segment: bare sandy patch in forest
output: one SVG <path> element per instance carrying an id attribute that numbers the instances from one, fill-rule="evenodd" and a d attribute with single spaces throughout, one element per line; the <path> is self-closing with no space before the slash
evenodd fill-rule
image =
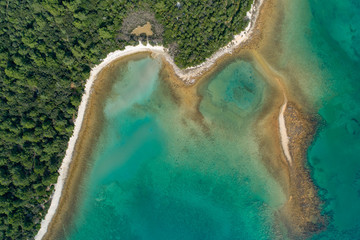
<path id="1" fill-rule="evenodd" d="M 138 36 L 143 33 L 144 33 L 148 36 L 152 36 L 153 34 L 152 29 L 151 31 L 152 26 L 151 26 L 150 22 L 147 22 L 145 25 L 141 26 L 139 26 L 132 31 L 131 34 L 136 34 L 134 35 Z"/>

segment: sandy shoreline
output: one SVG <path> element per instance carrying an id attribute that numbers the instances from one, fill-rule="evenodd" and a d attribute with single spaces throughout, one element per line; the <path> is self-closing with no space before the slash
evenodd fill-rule
<path id="1" fill-rule="evenodd" d="M 98 65 L 94 67 L 91 71 L 89 79 L 86 82 L 84 92 L 78 111 L 77 117 L 75 121 L 73 134 L 68 142 L 68 146 L 66 153 L 59 170 L 59 176 L 56 184 L 55 185 L 55 190 L 51 198 L 51 203 L 45 218 L 42 220 L 40 229 L 35 237 L 36 240 L 42 239 L 47 232 L 50 223 L 55 215 L 59 205 L 66 180 L 67 179 L 75 148 L 83 123 L 86 110 L 91 94 L 94 82 L 101 71 L 104 68 L 114 61 L 124 57 L 143 52 L 149 52 L 163 56 L 166 61 L 171 65 L 176 75 L 187 84 L 193 84 L 199 76 L 211 69 L 218 59 L 228 54 L 230 54 L 238 47 L 249 39 L 252 33 L 259 14 L 259 10 L 264 0 L 255 0 L 250 10 L 247 15 L 250 20 L 249 24 L 245 30 L 239 34 L 235 36 L 233 41 L 232 41 L 226 46 L 220 49 L 203 63 L 193 67 L 183 70 L 177 67 L 172 58 L 168 53 L 167 49 L 161 46 L 154 46 L 140 44 L 136 46 L 128 46 L 123 50 L 119 50 L 111 53 Z"/>
<path id="2" fill-rule="evenodd" d="M 212 68 L 218 59 L 228 54 L 232 54 L 234 50 L 244 43 L 249 40 L 252 34 L 255 27 L 256 22 L 258 18 L 259 12 L 264 0 L 254 0 L 250 10 L 248 11 L 247 16 L 250 20 L 248 26 L 239 34 L 234 36 L 234 40 L 233 40 L 228 44 L 224 47 L 221 48 L 210 57 L 204 62 L 196 66 L 187 68 L 183 70 L 178 67 L 174 62 L 171 56 L 166 51 L 165 58 L 172 66 L 176 75 L 182 80 L 187 83 L 191 84 L 195 82 L 198 77 L 211 68 Z"/>
<path id="3" fill-rule="evenodd" d="M 135 47 L 128 47 L 124 50 L 111 53 L 101 64 L 93 69 L 87 83 L 76 121 L 75 126 L 80 125 L 74 132 L 72 146 L 68 146 L 67 154 L 70 154 L 66 160 L 68 165 L 61 169 L 63 172 L 61 189 L 55 188 L 59 193 L 57 203 L 54 207 L 53 215 L 45 215 L 48 222 L 42 223 L 42 231 L 35 238 L 56 239 L 60 235 L 66 234 L 62 229 L 72 217 L 72 212 L 78 199 L 79 184 L 82 180 L 83 168 L 87 161 L 100 126 L 98 116 L 102 108 L 102 100 L 110 88 L 108 74 L 118 62 L 140 57 L 139 53 L 156 55 L 164 61 L 163 79 L 170 79 L 166 83 L 171 85 L 175 100 L 189 109 L 194 109 L 187 117 L 198 118 L 201 125 L 201 119 L 196 111 L 200 100 L 196 90 L 199 84 L 205 83 L 205 80 L 231 61 L 239 58 L 248 61 L 252 61 L 270 85 L 267 99 L 264 109 L 257 120 L 255 130 L 259 137 L 263 162 L 273 176 L 282 186 L 288 198 L 287 202 L 276 215 L 285 226 L 290 236 L 296 239 L 311 228 L 316 229 L 314 223 L 322 221 L 317 212 L 318 205 L 315 188 L 305 167 L 306 159 L 306 150 L 313 135 L 311 131 L 312 127 L 307 120 L 308 112 L 295 110 L 300 106 L 307 106 L 295 96 L 292 90 L 297 89 L 295 85 L 283 82 L 289 78 L 289 72 L 283 71 L 277 64 L 277 55 L 273 55 L 275 49 L 279 47 L 274 39 L 278 36 L 280 30 L 276 27 L 281 25 L 281 0 L 265 0 L 257 10 L 258 18 L 251 28 L 251 41 L 244 40 L 234 47 L 230 43 L 227 47 L 220 49 L 216 58 L 210 57 L 204 64 L 184 70 L 178 69 L 164 48 L 160 46 L 139 45 Z M 285 152 L 286 145 L 292 162 L 291 168 Z M 302 131 L 302 135 L 297 135 L 295 130 L 301 127 L 309 131 Z M 56 212 L 56 207 L 62 210 Z M 78 118 L 82 112 L 82 119 Z M 239 34 L 237 39 L 242 39 Z M 279 228 L 280 224 L 274 226 Z M 68 149 L 72 147 L 72 152 Z"/>

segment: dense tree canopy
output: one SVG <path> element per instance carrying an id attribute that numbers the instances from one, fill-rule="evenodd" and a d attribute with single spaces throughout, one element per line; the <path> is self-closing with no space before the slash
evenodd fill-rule
<path id="1" fill-rule="evenodd" d="M 66 149 L 68 140 L 73 130 L 73 124 L 86 80 L 90 74 L 90 69 L 110 52 L 130 44 L 137 44 L 140 37 L 129 35 L 124 37 L 128 32 L 122 31 L 124 19 L 130 14 L 144 21 L 150 21 L 158 30 L 148 41 L 155 43 L 161 43 L 170 48 L 178 65 L 184 67 L 198 64 L 232 39 L 234 34 L 240 32 L 247 23 L 245 14 L 253 0 L 189 0 L 185 1 L 161 0 L 50 0 L 42 1 L 36 0 L 8 1 L 0 1 L 0 161 L 0 239 L 28 239 L 33 237 L 37 231 L 49 205 L 49 199 L 58 176 L 57 172 Z M 149 14 L 135 14 L 138 12 L 146 12 Z M 147 19 L 140 18 L 147 15 Z"/>

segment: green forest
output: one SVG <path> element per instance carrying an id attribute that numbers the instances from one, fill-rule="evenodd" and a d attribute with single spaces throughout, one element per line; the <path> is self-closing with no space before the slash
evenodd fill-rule
<path id="1" fill-rule="evenodd" d="M 240 32 L 247 24 L 246 13 L 249 9 L 253 0 L 189 0 L 185 1 L 163 0 L 47 0 L 43 1 L 33 0 L 1 0 L 0 5 L 0 171 L 0 239 L 30 239 L 34 237 L 50 203 L 49 200 L 58 176 L 57 172 L 65 153 L 68 141 L 72 133 L 74 122 L 86 80 L 89 76 L 91 68 L 100 62 L 108 53 L 118 49 L 122 49 L 127 45 L 136 45 L 139 40 L 147 40 L 153 44 L 162 44 L 168 47 L 177 65 L 183 68 L 201 63 L 206 58 L 233 39 L 233 35 Z M 142 24 L 151 21 L 155 34 L 147 39 L 143 36 L 132 36 L 129 32 L 129 23 Z"/>

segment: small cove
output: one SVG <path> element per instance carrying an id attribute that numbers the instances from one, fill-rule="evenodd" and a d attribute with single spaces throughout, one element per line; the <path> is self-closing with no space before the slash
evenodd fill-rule
<path id="1" fill-rule="evenodd" d="M 148 57 L 140 60 L 129 61 L 123 71 L 119 73 L 104 106 L 104 124 L 92 158 L 89 172 L 85 178 L 82 195 L 69 228 L 64 230 L 66 239 L 86 239 L 90 237 L 100 239 L 145 239 L 261 239 L 278 234 L 274 229 L 274 212 L 282 206 L 285 197 L 280 186 L 267 171 L 262 163 L 252 125 L 257 112 L 261 110 L 266 83 L 249 63 L 242 61 L 233 62 L 211 78 L 199 91 L 202 96 L 199 109 L 204 118 L 204 123 L 209 127 L 206 132 L 197 121 L 186 118 L 185 110 L 170 97 L 168 87 L 160 78 L 161 63 Z"/>

